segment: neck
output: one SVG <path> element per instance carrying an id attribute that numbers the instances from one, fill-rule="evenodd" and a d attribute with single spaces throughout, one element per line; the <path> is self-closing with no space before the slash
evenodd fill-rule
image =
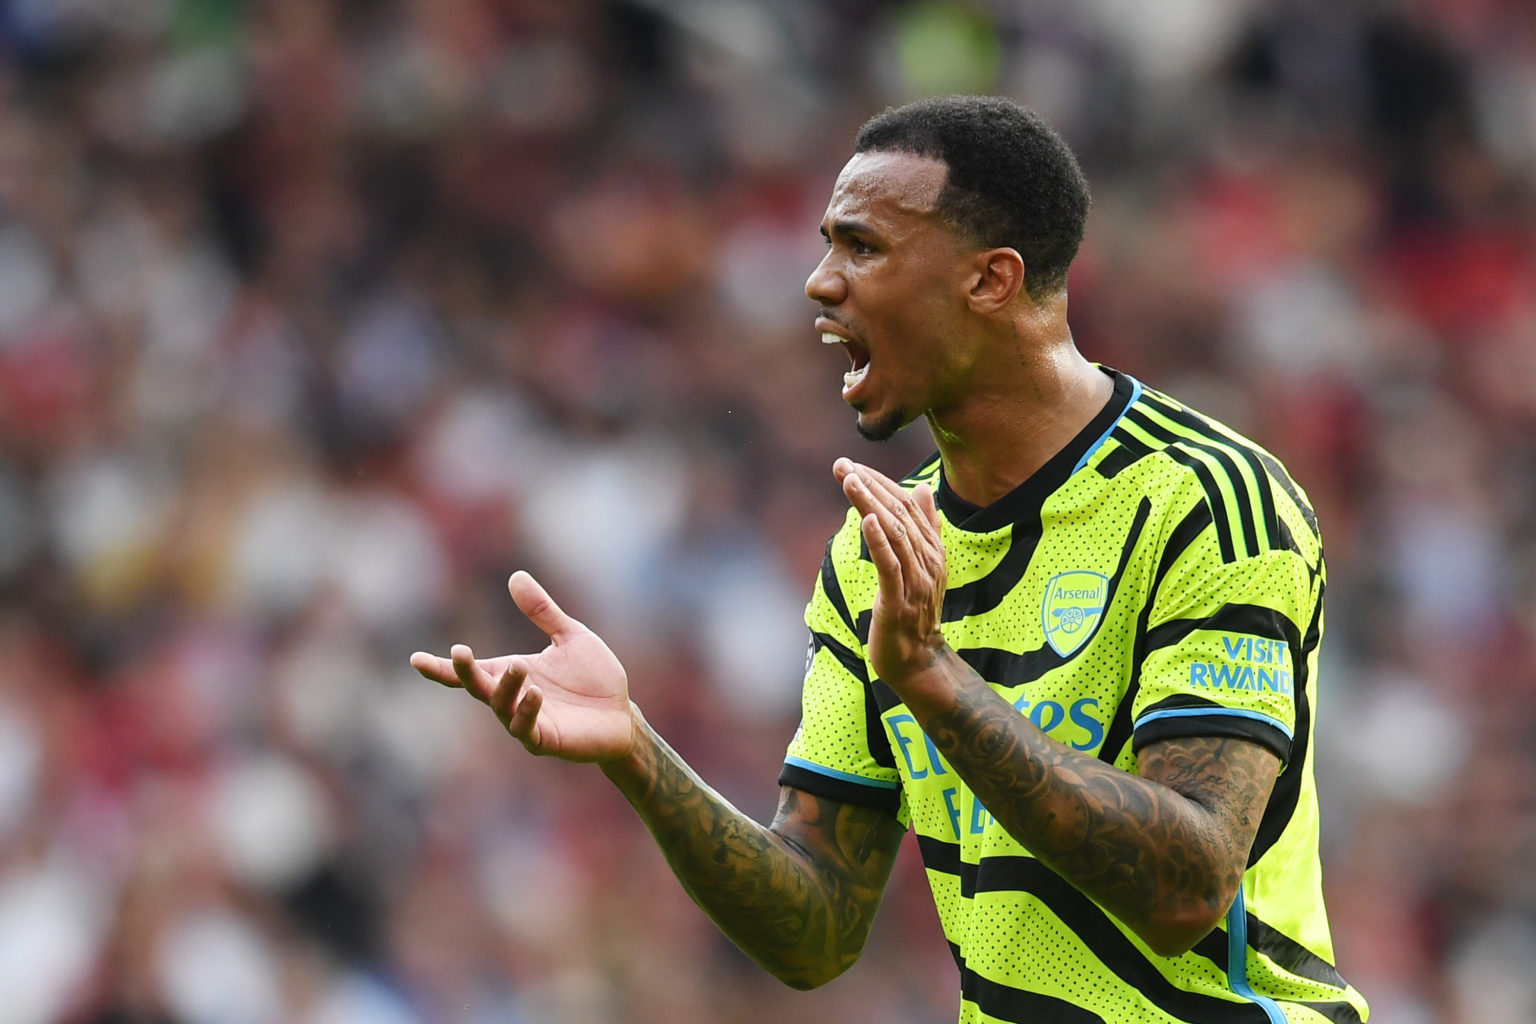
<path id="1" fill-rule="evenodd" d="M 984 508 L 1018 487 L 1072 440 L 1104 406 L 1114 389 L 1111 379 L 1081 356 L 1069 340 L 1062 343 L 1029 350 L 1018 356 L 1019 371 L 988 390 L 974 394 L 962 407 L 942 414 L 930 411 L 927 418 L 941 455 L 947 484 L 962 500 Z"/>

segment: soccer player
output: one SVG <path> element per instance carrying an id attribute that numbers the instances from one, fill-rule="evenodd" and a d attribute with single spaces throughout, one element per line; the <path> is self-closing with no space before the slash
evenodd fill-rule
<path id="1" fill-rule="evenodd" d="M 1321 892 L 1313 736 L 1325 572 L 1317 523 L 1302 491 L 1268 452 L 1174 399 L 1078 354 L 1067 323 L 1066 281 L 1090 205 L 1086 184 L 1070 149 L 1033 113 L 1003 99 L 930 99 L 882 113 L 862 127 L 820 226 L 829 248 L 807 283 L 821 342 L 844 346 L 852 362 L 842 390 L 865 437 L 884 438 L 924 415 L 939 451 L 900 483 L 844 458 L 832 468 L 852 509 L 830 544 L 805 615 L 812 635 L 800 726 L 788 746 L 776 818 L 764 828 L 715 794 L 644 721 L 615 655 L 524 572 L 508 582 L 514 602 L 552 641 L 542 653 L 480 660 L 460 644 L 445 658 L 419 653 L 411 661 L 423 675 L 477 696 L 532 753 L 597 763 L 634 806 L 689 894 L 748 956 L 793 987 L 822 985 L 858 958 L 906 828 L 914 829 L 960 978 L 961 1022 L 1352 1022 L 1366 1019 L 1366 1003 L 1337 973 Z"/>

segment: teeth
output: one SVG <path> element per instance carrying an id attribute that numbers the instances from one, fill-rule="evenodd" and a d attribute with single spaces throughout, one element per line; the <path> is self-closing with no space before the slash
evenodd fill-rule
<path id="1" fill-rule="evenodd" d="M 821 334 L 821 340 L 823 344 L 835 345 L 844 343 L 846 339 L 832 332 L 824 331 Z"/>
<path id="2" fill-rule="evenodd" d="M 865 376 L 869 368 L 869 363 L 856 370 L 851 370 L 845 373 L 844 378 L 845 390 L 854 386 Z"/>

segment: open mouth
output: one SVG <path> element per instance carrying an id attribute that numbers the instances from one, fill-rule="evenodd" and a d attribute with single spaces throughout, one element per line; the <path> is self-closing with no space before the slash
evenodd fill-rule
<path id="1" fill-rule="evenodd" d="M 867 348 L 857 341 L 832 332 L 823 331 L 821 337 L 824 344 L 842 344 L 851 360 L 851 369 L 845 373 L 843 391 L 845 395 L 857 385 L 867 374 L 870 363 L 870 356 Z"/>

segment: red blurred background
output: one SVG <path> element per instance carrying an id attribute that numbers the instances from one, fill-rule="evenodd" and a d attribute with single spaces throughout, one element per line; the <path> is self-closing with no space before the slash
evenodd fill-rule
<path id="1" fill-rule="evenodd" d="M 645 713 L 706 777 L 753 814 L 771 815 L 778 764 L 796 720 L 804 599 L 843 505 L 829 466 L 842 453 L 901 472 L 930 448 L 921 426 L 881 449 L 858 440 L 838 395 L 844 357 L 817 344 L 802 284 L 821 251 L 815 225 L 858 123 L 886 105 L 935 91 L 1000 91 L 1036 107 L 1076 146 L 1096 192 L 1088 239 L 1072 277 L 1072 321 L 1081 349 L 1223 418 L 1281 455 L 1318 506 L 1332 576 L 1318 729 L 1325 868 L 1341 970 L 1393 1024 L 1521 1024 L 1536 1014 L 1536 209 L 1536 8 L 1520 0 L 881 3 L 876 0 L 12 0 L 0 12 L 0 1020 L 9 1024 L 554 1024 L 799 1020 L 903 1024 L 953 1020 L 956 984 L 914 850 L 905 850 L 865 960 L 825 990 L 789 992 L 749 965 L 686 900 L 629 809 L 595 771 L 529 759 L 482 708 L 416 678 L 405 656 L 463 639 L 485 652 L 536 645 L 503 589 L 511 568 L 527 567 L 619 650 Z"/>

